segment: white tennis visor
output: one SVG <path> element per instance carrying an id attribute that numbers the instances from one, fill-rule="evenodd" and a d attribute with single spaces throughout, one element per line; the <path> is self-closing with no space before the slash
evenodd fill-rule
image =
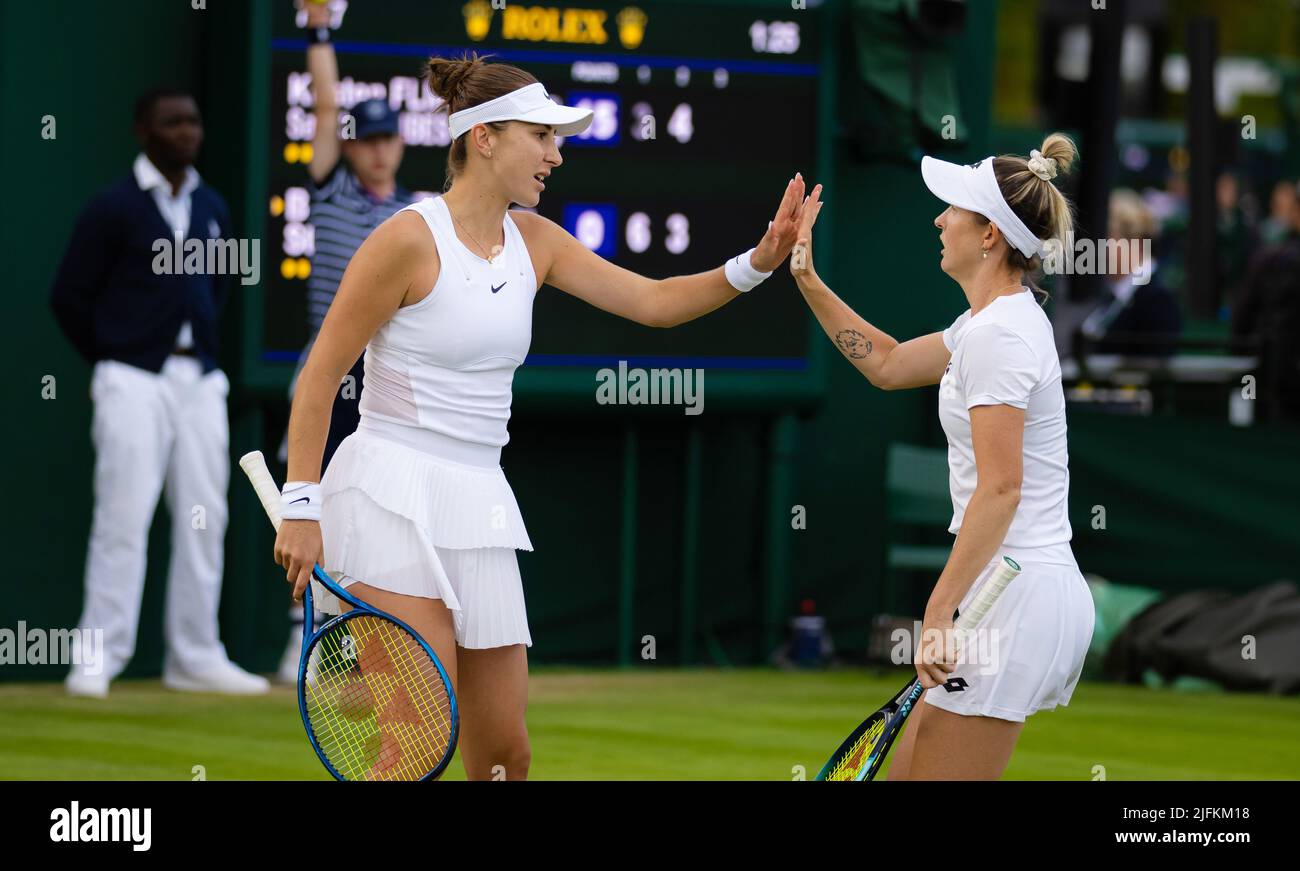
<path id="1" fill-rule="evenodd" d="M 994 171 L 994 157 L 989 157 L 970 165 L 960 165 L 924 156 L 921 165 L 923 180 L 932 193 L 946 203 L 981 214 L 996 225 L 1010 244 L 1025 256 L 1030 257 L 1044 253 L 1044 242 L 1030 231 L 1003 198 Z"/>
<path id="2" fill-rule="evenodd" d="M 513 120 L 555 127 L 558 135 L 569 136 L 583 132 L 592 122 L 593 110 L 559 105 L 552 100 L 542 83 L 534 83 L 489 101 L 451 114 L 449 118 L 450 131 L 453 141 L 478 124 Z"/>

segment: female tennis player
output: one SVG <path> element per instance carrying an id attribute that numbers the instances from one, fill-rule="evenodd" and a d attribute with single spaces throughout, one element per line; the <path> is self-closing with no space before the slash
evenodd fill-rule
<path id="1" fill-rule="evenodd" d="M 960 286 L 970 307 L 946 330 L 900 342 L 861 318 L 818 278 L 811 257 L 811 231 L 821 206 L 819 185 L 807 202 L 791 267 L 803 296 L 835 344 L 873 385 L 889 390 L 940 384 L 939 417 L 947 438 L 955 543 L 927 604 L 915 668 L 925 692 L 894 752 L 889 779 L 997 779 L 1003 772 L 1028 715 L 1068 703 L 1080 674 L 1093 629 L 1094 605 L 1070 549 L 1066 420 L 1060 368 L 1051 325 L 1035 297 L 1032 277 L 1050 240 L 1064 241 L 1072 225 L 1071 206 L 1051 180 L 1078 156 L 1069 138 L 1052 133 L 1030 157 L 1002 156 L 963 166 L 925 157 L 921 169 L 926 186 L 949 206 L 934 220 L 942 247 L 940 268 Z M 993 606 L 959 659 L 953 659 L 953 612 L 969 603 L 1003 554 L 1017 561 L 1023 570 Z"/>
<path id="2" fill-rule="evenodd" d="M 713 311 L 756 286 L 784 261 L 794 242 L 805 199 L 802 177 L 790 180 L 775 216 L 756 247 L 705 273 L 652 281 L 601 259 L 553 222 L 509 205 L 536 206 L 550 174 L 563 164 L 556 137 L 578 134 L 590 124 L 592 111 L 557 105 L 531 73 L 474 58 L 429 60 L 429 87 L 446 102 L 451 136 L 445 195 L 408 206 L 378 227 L 355 253 L 299 379 L 290 419 L 288 471 L 275 556 L 299 598 L 315 561 L 339 574 L 352 594 L 411 625 L 433 648 L 449 672 L 461 711 L 461 758 L 470 779 L 525 779 L 531 758 L 525 718 L 529 631 L 515 550 L 533 548 L 499 461 L 511 408 L 513 374 L 530 347 L 533 299 L 544 282 L 616 315 L 650 326 L 671 327 Z M 322 481 L 319 476 L 333 393 L 364 348 L 364 381 L 358 430 L 341 444 Z M 337 611 L 338 601 L 316 587 L 318 608 Z"/>

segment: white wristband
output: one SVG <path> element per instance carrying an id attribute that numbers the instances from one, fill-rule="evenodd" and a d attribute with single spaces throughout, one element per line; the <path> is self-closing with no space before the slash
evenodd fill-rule
<path id="1" fill-rule="evenodd" d="M 320 521 L 322 500 L 320 483 L 301 482 L 288 482 L 284 485 L 281 495 L 281 519 L 286 520 L 307 520 Z"/>
<path id="2" fill-rule="evenodd" d="M 740 292 L 748 292 L 772 275 L 772 272 L 762 272 L 754 268 L 751 261 L 752 255 L 756 249 L 752 249 L 727 261 L 724 267 L 725 275 L 729 283 Z"/>

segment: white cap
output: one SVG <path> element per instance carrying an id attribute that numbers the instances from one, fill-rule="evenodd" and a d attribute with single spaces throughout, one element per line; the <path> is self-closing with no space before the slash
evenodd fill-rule
<path id="1" fill-rule="evenodd" d="M 489 101 L 451 114 L 449 118 L 450 131 L 453 141 L 477 124 L 513 120 L 555 127 L 558 135 L 567 136 L 581 133 L 591 124 L 593 110 L 563 106 L 553 102 L 542 84 L 534 83 Z"/>
<path id="2" fill-rule="evenodd" d="M 981 214 L 997 226 L 1009 243 L 1026 257 L 1044 254 L 1044 242 L 1030 231 L 1003 198 L 994 170 L 994 158 L 990 156 L 971 165 L 960 165 L 926 156 L 922 159 L 921 170 L 924 181 L 931 192 L 946 203 Z"/>

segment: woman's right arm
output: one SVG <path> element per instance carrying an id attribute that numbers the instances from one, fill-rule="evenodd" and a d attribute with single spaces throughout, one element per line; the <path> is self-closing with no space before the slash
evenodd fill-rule
<path id="1" fill-rule="evenodd" d="M 875 386 L 888 390 L 939 384 L 951 355 L 939 331 L 901 343 L 863 319 L 835 294 L 816 274 L 812 254 L 812 228 L 823 204 L 820 200 L 821 186 L 818 184 L 805 207 L 801 229 L 791 260 L 791 271 L 802 294 L 824 330 L 844 356 Z"/>
<path id="2" fill-rule="evenodd" d="M 288 481 L 318 482 L 335 392 L 376 331 L 402 306 L 418 301 L 436 284 L 438 261 L 433 239 L 422 218 L 413 212 L 401 212 L 386 221 L 367 238 L 350 261 L 315 342 L 297 381 L 288 430 Z M 321 561 L 322 549 L 319 523 L 309 520 L 284 520 L 274 546 L 276 562 L 287 570 L 286 578 L 294 584 L 294 599 L 298 599 L 311 575 L 312 565 Z"/>

